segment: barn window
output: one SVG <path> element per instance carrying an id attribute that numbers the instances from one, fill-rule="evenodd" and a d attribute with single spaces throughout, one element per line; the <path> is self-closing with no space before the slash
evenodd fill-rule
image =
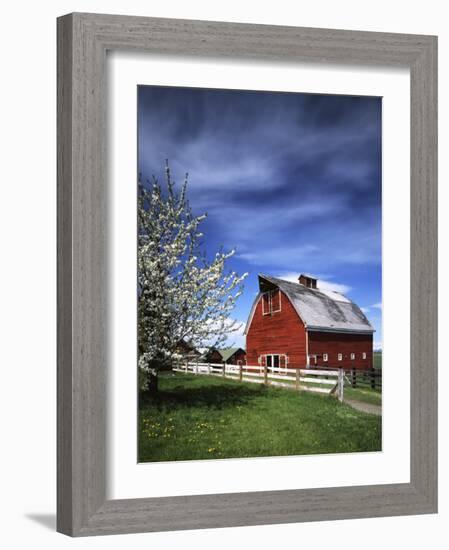
<path id="1" fill-rule="evenodd" d="M 269 354 L 271 355 L 266 355 L 266 366 L 269 367 L 279 368 L 280 364 L 280 356 L 277 354 Z"/>
<path id="2" fill-rule="evenodd" d="M 353 360 L 355 359 L 355 353 L 351 353 L 350 357 L 352 361 Z"/>
<path id="3" fill-rule="evenodd" d="M 326 362 L 328 361 L 328 355 L 329 354 L 325 353 L 323 355 L 323 361 Z"/>
<path id="4" fill-rule="evenodd" d="M 267 315 L 270 314 L 270 292 L 267 292 L 262 295 L 262 313 L 263 315 Z"/>
<path id="5" fill-rule="evenodd" d="M 342 361 L 343 356 L 342 355 L 340 352 L 337 357 L 338 359 L 338 361 Z"/>
<path id="6" fill-rule="evenodd" d="M 281 294 L 278 288 L 275 290 L 271 291 L 271 313 L 281 312 Z"/>
<path id="7" fill-rule="evenodd" d="M 367 356 L 365 351 L 364 353 L 363 351 L 362 355 L 362 359 L 366 359 Z"/>
<path id="8" fill-rule="evenodd" d="M 277 312 L 281 312 L 281 294 L 278 288 L 264 293 L 262 296 L 262 315 L 270 315 Z"/>
<path id="9" fill-rule="evenodd" d="M 270 293 L 268 292 L 264 292 L 266 293 L 262 294 L 262 315 L 269 315 L 270 313 Z"/>

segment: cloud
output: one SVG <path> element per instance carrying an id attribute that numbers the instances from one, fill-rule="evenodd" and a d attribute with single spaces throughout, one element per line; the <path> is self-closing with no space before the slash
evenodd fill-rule
<path id="1" fill-rule="evenodd" d="M 368 307 L 360 307 L 361 311 L 364 313 L 368 313 L 370 310 L 370 308 Z"/>
<path id="2" fill-rule="evenodd" d="M 307 210 L 307 204 L 300 208 L 285 206 L 260 207 L 256 204 L 242 208 L 217 208 L 210 212 L 208 222 L 216 226 L 215 233 L 223 238 L 223 243 L 227 248 L 236 246 L 240 257 L 254 265 L 260 266 L 273 265 L 277 270 L 281 269 L 287 271 L 293 268 L 316 272 L 327 272 L 336 265 L 379 265 L 381 261 L 380 221 L 370 220 L 367 215 L 362 221 L 344 209 L 339 202 L 340 208 L 334 208 L 323 200 L 323 212 Z M 332 213 L 327 216 L 326 211 Z"/>
<path id="3" fill-rule="evenodd" d="M 277 278 L 296 283 L 298 282 L 298 278 L 300 274 L 301 273 L 295 272 L 283 272 L 285 273 L 281 273 L 274 275 Z"/>
<path id="4" fill-rule="evenodd" d="M 382 303 L 380 302 L 377 303 L 373 304 L 372 303 L 371 307 L 374 308 L 382 310 Z"/>
<path id="5" fill-rule="evenodd" d="M 234 331 L 229 334 L 225 343 L 226 347 L 240 347 L 245 349 L 246 343 L 246 338 L 244 334 L 246 323 L 239 320 L 234 321 L 239 324 L 239 328 L 235 331 Z M 231 319 L 230 322 L 234 322 Z"/>
<path id="6" fill-rule="evenodd" d="M 244 333 L 246 322 L 242 321 L 238 319 L 228 318 L 225 322 L 224 334 L 226 335 L 226 340 L 224 344 L 225 347 L 245 347 L 245 338 Z M 214 345 L 217 339 L 213 338 L 210 341 L 206 340 L 202 342 L 202 347 L 206 347 Z M 211 322 L 209 326 L 215 327 L 217 326 L 215 322 Z M 227 326 L 229 329 L 233 326 L 233 330 L 226 331 Z"/>
<path id="7" fill-rule="evenodd" d="M 331 282 L 323 280 L 319 280 L 317 286 L 322 289 L 325 290 L 335 292 L 342 294 L 345 294 L 350 292 L 351 291 L 351 287 L 345 284 Z"/>
<path id="8" fill-rule="evenodd" d="M 351 287 L 345 284 L 337 283 L 319 279 L 317 284 L 318 288 L 327 291 L 340 293 L 341 294 L 345 294 L 350 292 Z M 284 272 L 275 276 L 288 281 L 297 283 L 300 272 Z"/>
<path id="9" fill-rule="evenodd" d="M 309 244 L 309 245 L 286 247 L 281 246 L 277 248 L 273 247 L 267 248 L 263 246 L 255 246 L 250 244 L 244 247 L 253 251 L 249 252 L 238 253 L 237 257 L 255 265 L 266 265 L 268 264 L 280 266 L 289 266 L 310 256 L 310 255 L 318 250 L 316 246 Z"/>
<path id="10" fill-rule="evenodd" d="M 205 251 L 212 256 L 222 245 L 225 250 L 236 249 L 236 253 L 229 263 L 229 268 L 241 272 L 249 271 L 252 275 L 245 286 L 246 290 L 237 305 L 233 316 L 244 319 L 257 286 L 255 274 L 259 271 L 271 274 L 294 274 L 295 279 L 302 270 L 317 274 L 333 274 L 320 278 L 322 288 L 344 293 L 352 290 L 338 281 L 347 281 L 354 290 L 352 295 L 357 302 L 368 304 L 380 294 L 381 234 L 381 98 L 310 94 L 297 94 L 148 86 L 138 88 L 138 169 L 144 182 L 154 174 L 163 181 L 165 159 L 169 159 L 173 179 L 180 183 L 188 171 L 188 198 L 195 214 L 209 213 L 202 227 Z"/>
<path id="11" fill-rule="evenodd" d="M 244 92 L 149 86 L 139 89 L 139 168 L 144 180 L 154 174 L 163 177 L 164 159 L 169 158 L 173 178 L 179 180 L 189 171 L 189 200 L 196 213 L 208 212 L 208 234 L 213 241 L 241 252 L 240 259 L 257 266 L 271 265 L 278 269 L 292 269 L 300 263 L 308 270 L 322 271 L 326 264 L 373 265 L 380 263 L 380 194 L 379 190 L 380 158 L 380 101 L 373 98 Z"/>

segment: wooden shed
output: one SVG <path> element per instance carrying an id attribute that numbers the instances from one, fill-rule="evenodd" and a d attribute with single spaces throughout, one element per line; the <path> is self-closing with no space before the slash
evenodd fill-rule
<path id="1" fill-rule="evenodd" d="M 229 347 L 220 349 L 214 348 L 210 350 L 206 357 L 207 362 L 212 363 L 222 363 L 238 365 L 239 364 L 246 365 L 246 352 L 242 348 L 236 347 Z"/>

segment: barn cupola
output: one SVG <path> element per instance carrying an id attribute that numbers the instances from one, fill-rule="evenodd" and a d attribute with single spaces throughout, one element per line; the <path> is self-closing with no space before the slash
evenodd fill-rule
<path id="1" fill-rule="evenodd" d="M 317 287 L 317 278 L 311 275 L 307 274 L 300 274 L 299 279 L 298 277 L 299 284 L 300 284 L 307 287 L 308 288 L 316 289 Z"/>

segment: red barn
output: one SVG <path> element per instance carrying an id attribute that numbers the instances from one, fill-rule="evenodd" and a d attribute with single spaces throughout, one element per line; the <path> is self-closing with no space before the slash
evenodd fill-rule
<path id="1" fill-rule="evenodd" d="M 259 293 L 252 307 L 245 330 L 246 340 L 247 364 L 279 367 L 300 368 L 323 366 L 350 369 L 354 368 L 369 369 L 373 367 L 373 328 L 359 307 L 345 296 L 337 292 L 320 289 L 317 279 L 309 275 L 300 275 L 297 283 L 261 274 L 259 278 Z"/>

